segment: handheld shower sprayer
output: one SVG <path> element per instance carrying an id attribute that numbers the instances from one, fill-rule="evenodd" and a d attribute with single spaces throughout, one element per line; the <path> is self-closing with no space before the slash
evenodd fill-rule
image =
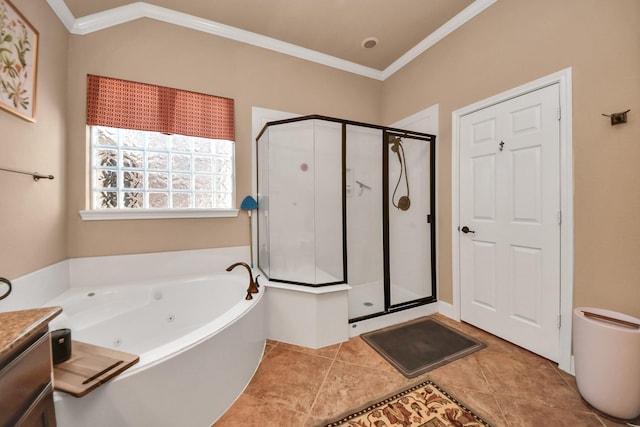
<path id="1" fill-rule="evenodd" d="M 396 153 L 400 166 L 400 173 L 392 197 L 392 203 L 395 208 L 405 211 L 409 209 L 411 204 L 409 196 L 410 190 L 409 186 L 405 155 L 401 136 L 392 136 L 389 141 L 391 151 Z M 404 174 L 406 189 L 406 195 L 399 198 L 397 202 L 395 201 L 398 188 L 402 179 L 403 174 Z"/>

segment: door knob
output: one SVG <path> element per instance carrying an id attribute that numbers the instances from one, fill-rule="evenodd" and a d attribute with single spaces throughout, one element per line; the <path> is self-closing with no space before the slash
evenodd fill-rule
<path id="1" fill-rule="evenodd" d="M 470 227 L 466 226 L 463 226 L 461 229 L 462 232 L 466 234 L 467 233 L 473 233 L 471 234 L 475 233 L 475 231 L 468 228 Z"/>

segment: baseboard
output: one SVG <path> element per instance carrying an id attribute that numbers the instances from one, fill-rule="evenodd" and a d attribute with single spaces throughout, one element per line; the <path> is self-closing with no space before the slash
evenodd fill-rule
<path id="1" fill-rule="evenodd" d="M 438 301 L 438 311 L 439 313 L 456 321 L 460 321 L 461 320 L 457 317 L 455 313 L 454 306 L 453 305 L 443 301 Z"/>
<path id="2" fill-rule="evenodd" d="M 567 372 L 565 369 L 565 373 L 566 372 L 574 376 L 575 376 L 575 362 L 574 355 L 571 355 L 570 360 L 570 364 L 569 369 Z"/>

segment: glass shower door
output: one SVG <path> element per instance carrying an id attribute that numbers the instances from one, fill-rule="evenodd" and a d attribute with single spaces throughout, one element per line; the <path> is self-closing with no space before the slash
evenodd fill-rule
<path id="1" fill-rule="evenodd" d="M 433 296 L 431 241 L 431 214 L 432 204 L 430 190 L 431 149 L 430 142 L 389 134 L 388 157 L 389 177 L 388 181 L 389 201 L 389 252 L 390 308 L 395 307 Z"/>
<path id="2" fill-rule="evenodd" d="M 379 313 L 385 311 L 384 274 L 383 223 L 382 212 L 383 198 L 382 143 L 383 130 L 351 125 L 346 125 L 346 169 L 345 173 L 347 210 L 347 242 L 348 266 L 348 283 L 352 288 L 349 292 L 349 318 L 353 319 Z"/>

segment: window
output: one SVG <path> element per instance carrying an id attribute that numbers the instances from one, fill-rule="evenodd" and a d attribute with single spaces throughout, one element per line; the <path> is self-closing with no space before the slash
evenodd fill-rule
<path id="1" fill-rule="evenodd" d="M 155 218 L 205 216 L 235 216 L 234 177 L 234 107 L 231 99 L 148 84 L 91 75 L 87 77 L 87 124 L 90 130 L 91 158 L 91 211 L 81 211 L 83 219 Z"/>
<path id="2" fill-rule="evenodd" d="M 113 128 L 101 126 L 91 126 L 92 158 L 92 209 L 145 208 L 210 208 L 232 209 L 233 199 L 234 142 L 230 141 L 144 131 Z"/>

